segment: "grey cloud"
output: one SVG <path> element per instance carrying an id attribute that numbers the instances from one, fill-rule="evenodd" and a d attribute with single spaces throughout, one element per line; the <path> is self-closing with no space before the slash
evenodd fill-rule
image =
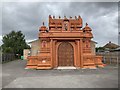
<path id="1" fill-rule="evenodd" d="M 98 42 L 99 45 L 102 45 L 110 41 L 117 43 L 117 39 L 118 23 L 118 16 L 115 14 L 118 12 L 118 8 L 117 3 L 105 2 L 89 2 L 91 3 L 85 2 L 63 2 L 65 3 L 59 2 L 51 2 L 47 3 L 43 2 L 35 3 L 25 3 L 27 2 L 14 3 L 10 2 L 12 3 L 4 3 L 3 6 L 3 12 L 2 23 L 3 29 L 2 27 L 3 33 L 3 35 L 8 33 L 12 30 L 22 30 L 26 37 L 26 40 L 31 40 L 37 38 L 39 30 L 38 32 L 38 29 L 41 24 L 42 26 L 42 22 L 45 21 L 45 24 L 48 25 L 48 14 L 55 15 L 57 19 L 59 15 L 63 18 L 65 14 L 69 19 L 69 16 L 75 17 L 73 16 L 77 15 L 75 16 L 82 15 L 80 16 L 84 19 L 83 20 L 84 27 L 87 21 L 89 25 L 93 30 L 94 38 L 94 40 Z"/>

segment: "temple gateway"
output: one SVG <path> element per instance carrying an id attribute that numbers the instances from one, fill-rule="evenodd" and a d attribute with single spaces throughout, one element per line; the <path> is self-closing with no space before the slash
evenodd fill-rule
<path id="1" fill-rule="evenodd" d="M 93 39 L 92 29 L 88 26 L 87 22 L 85 27 L 83 27 L 83 25 L 82 18 L 79 16 L 74 18 L 70 17 L 69 19 L 65 16 L 61 19 L 60 15 L 59 18 L 55 18 L 55 16 L 51 17 L 53 16 L 49 15 L 49 26 L 48 28 L 43 24 L 44 25 L 39 28 L 39 37 L 40 43 L 39 45 L 40 49 L 37 55 L 35 56 L 29 56 L 27 61 L 27 65 L 26 68 L 35 69 L 52 69 L 60 67 L 66 67 L 85 68 L 90 68 L 103 67 L 102 58 L 102 56 L 96 56 L 94 53 L 93 55 L 91 44 L 90 45 L 92 37 Z"/>

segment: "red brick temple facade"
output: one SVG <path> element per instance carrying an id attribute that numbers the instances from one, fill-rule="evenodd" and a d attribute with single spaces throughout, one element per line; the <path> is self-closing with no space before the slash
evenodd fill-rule
<path id="1" fill-rule="evenodd" d="M 65 15 L 63 19 L 59 16 L 59 18 L 55 18 L 55 16 L 51 17 L 53 16 L 49 15 L 49 28 L 47 28 L 44 24 L 39 28 L 39 32 L 40 44 L 40 49 L 38 55 L 34 56 L 29 56 L 28 59 L 26 68 L 43 69 L 52 69 L 60 67 L 65 67 L 70 66 L 78 68 L 90 68 L 103 67 L 102 58 L 102 56 L 98 56 L 94 55 L 91 51 L 91 47 L 90 43 L 92 38 L 93 38 L 92 29 L 88 26 L 87 22 L 86 25 L 83 29 L 83 22 L 81 17 L 79 16 L 74 18 L 70 17 L 69 20 Z"/>

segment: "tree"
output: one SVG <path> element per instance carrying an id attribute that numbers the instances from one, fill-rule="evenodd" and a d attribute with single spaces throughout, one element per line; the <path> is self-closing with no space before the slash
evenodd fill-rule
<path id="1" fill-rule="evenodd" d="M 25 39 L 25 35 L 22 35 L 24 34 L 20 31 L 14 32 L 16 31 L 11 31 L 10 33 L 5 35 L 4 37 L 3 35 L 3 39 L 2 42 L 3 40 L 2 49 L 3 53 L 14 53 L 16 56 L 16 54 L 23 55 L 23 49 L 29 49 L 30 47 L 26 44 Z"/>
<path id="2" fill-rule="evenodd" d="M 106 49 L 103 47 L 96 47 L 96 52 L 100 51 L 98 50 L 104 51 Z"/>

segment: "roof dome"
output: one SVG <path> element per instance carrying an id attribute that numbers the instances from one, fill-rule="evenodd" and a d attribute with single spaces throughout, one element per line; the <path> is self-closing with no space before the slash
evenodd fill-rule
<path id="1" fill-rule="evenodd" d="M 86 25 L 83 29 L 83 30 L 88 31 L 92 31 L 92 29 L 88 26 L 87 22 Z"/>
<path id="2" fill-rule="evenodd" d="M 44 21 L 43 23 L 43 27 L 42 25 L 39 29 L 39 31 L 46 31 L 48 29 L 46 28 L 48 27 L 44 26 Z"/>

